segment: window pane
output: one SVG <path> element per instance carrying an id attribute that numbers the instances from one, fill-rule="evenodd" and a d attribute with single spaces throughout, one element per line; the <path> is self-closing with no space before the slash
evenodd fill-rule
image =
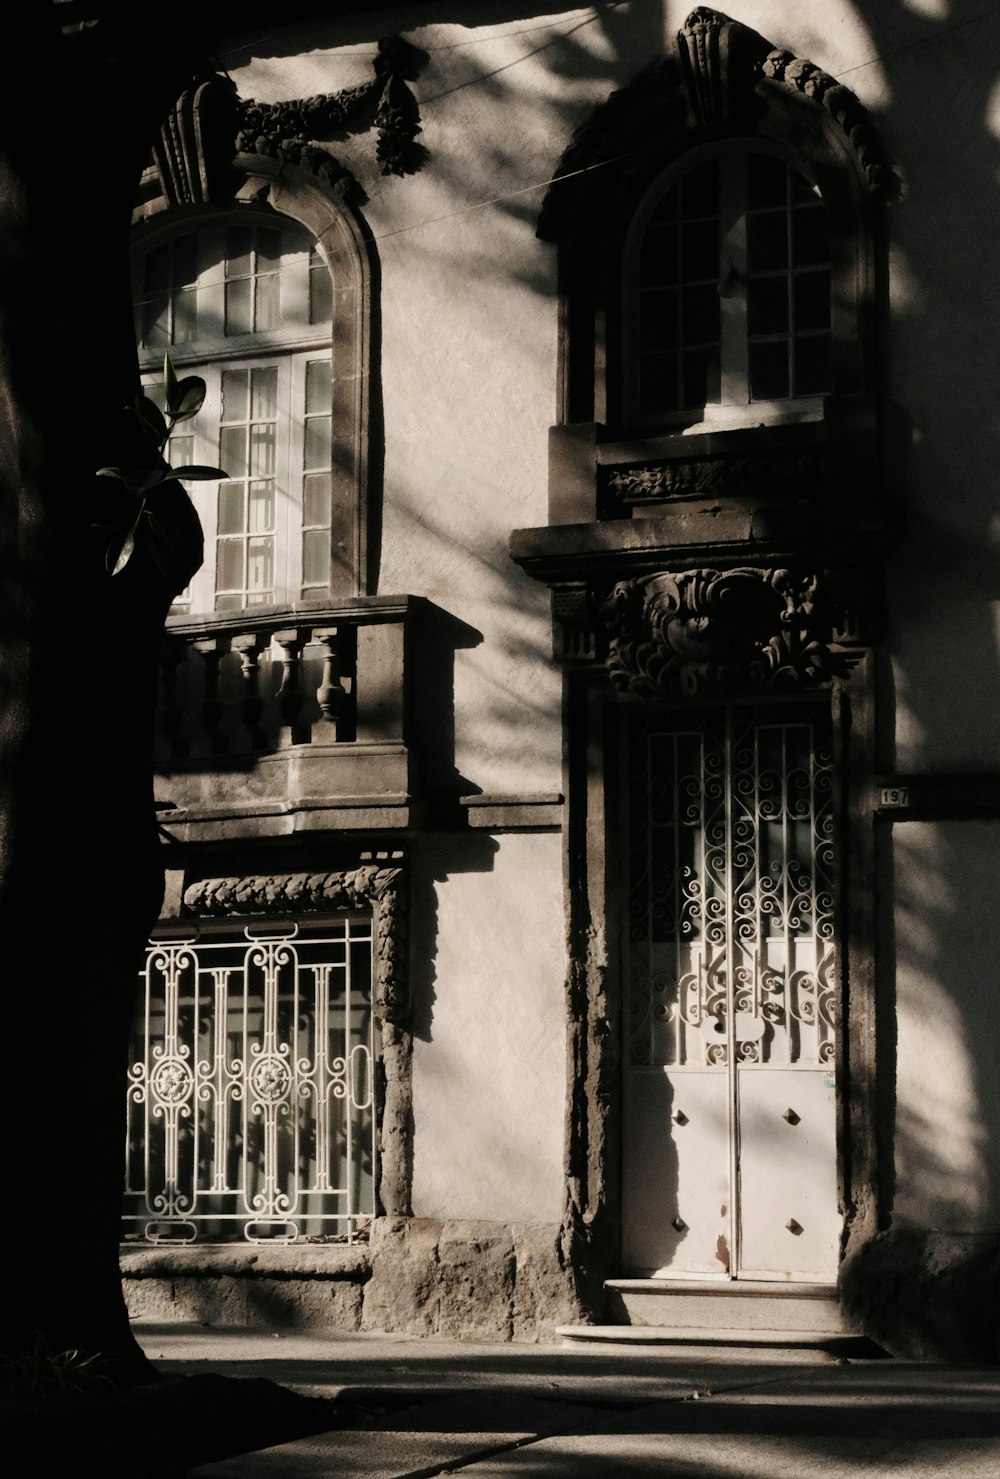
<path id="1" fill-rule="evenodd" d="M 756 343 L 750 345 L 749 353 L 750 359 L 751 399 L 762 400 L 785 398 L 789 395 L 787 341 L 783 340 L 775 343 Z"/>
<path id="2" fill-rule="evenodd" d="M 677 383 L 677 366 L 675 354 L 645 356 L 640 362 L 640 409 L 644 412 L 676 409 L 678 404 Z"/>
<path id="3" fill-rule="evenodd" d="M 226 277 L 248 276 L 252 270 L 252 231 L 250 227 L 230 227 L 226 234 Z"/>
<path id="4" fill-rule="evenodd" d="M 144 285 L 146 294 L 151 296 L 169 290 L 171 283 L 170 263 L 171 259 L 170 243 L 151 249 L 146 255 L 144 267 Z"/>
<path id="5" fill-rule="evenodd" d="M 828 218 L 825 208 L 813 206 L 797 209 L 792 215 L 793 266 L 805 266 L 828 263 L 830 254 L 830 238 Z"/>
<path id="6" fill-rule="evenodd" d="M 276 272 L 256 278 L 255 330 L 264 331 L 278 327 L 280 322 L 279 276 Z"/>
<path id="7" fill-rule="evenodd" d="M 219 592 L 234 591 L 243 591 L 243 564 L 244 540 L 229 538 L 217 540 L 217 560 L 216 587 Z"/>
<path id="8" fill-rule="evenodd" d="M 275 490 L 273 480 L 257 480 L 251 482 L 249 490 L 248 531 L 252 534 L 268 533 L 274 529 L 275 506 Z"/>
<path id="9" fill-rule="evenodd" d="M 227 336 L 246 334 L 251 331 L 251 280 L 247 277 L 225 283 L 225 332 Z"/>
<path id="10" fill-rule="evenodd" d="M 794 352 L 795 395 L 821 394 L 830 388 L 830 340 L 827 334 L 795 339 Z"/>
<path id="11" fill-rule="evenodd" d="M 311 324 L 329 323 L 333 315 L 332 277 L 328 267 L 319 252 L 313 247 L 310 256 L 309 287 L 310 296 L 309 311 L 309 320 Z"/>
<path id="12" fill-rule="evenodd" d="M 177 294 L 174 301 L 174 320 L 173 343 L 187 343 L 196 340 L 198 331 L 197 314 L 197 289 L 186 289 Z"/>
<path id="13" fill-rule="evenodd" d="M 332 418 L 328 416 L 315 416 L 306 420 L 304 464 L 306 469 L 320 469 L 329 467 L 331 463 L 331 452 Z"/>
<path id="14" fill-rule="evenodd" d="M 711 343 L 718 340 L 720 332 L 720 302 L 717 289 L 714 285 L 687 287 L 681 291 L 682 325 L 682 342 L 688 346 Z"/>
<path id="15" fill-rule="evenodd" d="M 641 349 L 661 349 L 677 345 L 678 324 L 677 315 L 677 294 L 675 290 L 669 289 L 664 291 L 645 293 L 640 300 L 640 317 L 639 332 Z"/>
<path id="16" fill-rule="evenodd" d="M 717 403 L 721 393 L 721 378 L 718 351 L 712 348 L 685 352 L 683 356 L 683 407 L 688 408 Z"/>
<path id="17" fill-rule="evenodd" d="M 169 298 L 165 295 L 145 304 L 143 315 L 143 342 L 145 346 L 155 348 L 166 347 L 170 344 L 169 327 Z"/>
<path id="18" fill-rule="evenodd" d="M 277 414 L 277 396 L 278 374 L 276 365 L 252 371 L 252 419 L 255 421 L 276 419 Z"/>
<path id="19" fill-rule="evenodd" d="M 799 274 L 793 280 L 794 327 L 798 331 L 829 328 L 830 321 L 830 284 L 829 273 L 824 272 Z"/>
<path id="20" fill-rule="evenodd" d="M 308 362 L 306 369 L 306 413 L 329 412 L 331 399 L 331 381 L 330 376 L 331 368 L 329 360 L 315 360 Z"/>
<path id="21" fill-rule="evenodd" d="M 322 526 L 329 527 L 331 520 L 331 504 L 332 482 L 330 473 L 312 473 L 304 478 L 302 522 L 304 526 Z"/>
<path id="22" fill-rule="evenodd" d="M 258 228 L 256 233 L 257 265 L 257 272 L 264 273 L 277 270 L 280 264 L 281 257 L 282 233 L 277 230 L 265 228 Z M 290 243 L 289 250 L 295 249 Z"/>
<path id="23" fill-rule="evenodd" d="M 788 279 L 782 275 L 777 277 L 751 279 L 748 286 L 749 331 L 751 335 L 761 334 L 786 333 L 788 328 Z"/>
<path id="24" fill-rule="evenodd" d="M 248 372 L 244 370 L 225 370 L 222 376 L 222 417 L 225 422 L 245 422 L 248 418 Z"/>
<path id="25" fill-rule="evenodd" d="M 277 428 L 276 422 L 252 425 L 250 432 L 250 476 L 257 478 L 271 478 L 275 475 Z"/>
<path id="26" fill-rule="evenodd" d="M 748 181 L 747 202 L 750 209 L 771 206 L 783 206 L 786 201 L 788 168 L 783 161 L 772 156 L 760 153 L 752 153 L 748 160 Z"/>
<path id="27" fill-rule="evenodd" d="M 303 532 L 303 586 L 329 588 L 330 566 L 330 533 L 325 530 L 311 530 Z"/>
<path id="28" fill-rule="evenodd" d="M 748 241 L 748 262 L 751 272 L 780 270 L 788 265 L 787 232 L 787 214 L 782 211 L 750 216 L 747 223 Z"/>
<path id="29" fill-rule="evenodd" d="M 697 216 L 706 216 L 718 214 L 719 208 L 719 179 L 718 162 L 713 159 L 690 171 L 681 180 L 682 215 L 688 219 Z"/>
<path id="30" fill-rule="evenodd" d="M 220 465 L 230 479 L 240 479 L 248 476 L 247 442 L 247 429 L 243 426 L 224 426 L 220 433 Z"/>
<path id="31" fill-rule="evenodd" d="M 677 227 L 652 224 L 645 229 L 640 255 L 640 281 L 643 286 L 656 286 L 677 282 Z"/>
<path id="32" fill-rule="evenodd" d="M 718 279 L 719 270 L 719 224 L 717 220 L 684 223 L 682 231 L 682 275 L 685 280 L 704 278 Z"/>
<path id="33" fill-rule="evenodd" d="M 254 604 L 254 596 L 261 597 L 270 595 L 273 591 L 273 536 L 251 538 L 248 542 L 248 604 Z"/>
<path id="34" fill-rule="evenodd" d="M 243 533 L 245 529 L 244 516 L 244 484 L 228 482 L 220 485 L 218 495 L 218 531 L 220 535 Z"/>
<path id="35" fill-rule="evenodd" d="M 172 285 L 176 287 L 194 285 L 198 276 L 198 237 L 192 233 L 173 240 Z"/>
<path id="36" fill-rule="evenodd" d="M 665 222 L 672 222 L 676 220 L 678 209 L 679 193 L 676 186 L 667 191 L 661 199 L 650 217 L 650 223 Z"/>

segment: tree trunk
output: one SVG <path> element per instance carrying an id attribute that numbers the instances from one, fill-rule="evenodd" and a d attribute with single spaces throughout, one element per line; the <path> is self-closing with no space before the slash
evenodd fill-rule
<path id="1" fill-rule="evenodd" d="M 0 101 L 0 939 L 3 943 L 2 1068 L 7 1119 L 3 1162 L 7 1179 L 0 1251 L 6 1286 L 0 1319 L 0 1349 L 15 1353 L 42 1339 L 52 1354 L 75 1347 L 116 1360 L 122 1380 L 142 1372 L 144 1363 L 129 1333 L 118 1268 L 127 1038 L 142 947 L 159 910 L 162 882 L 151 796 L 151 723 L 160 633 L 171 596 L 188 574 L 166 581 L 141 543 L 124 572 L 112 579 L 105 563 L 110 534 L 94 524 L 127 521 L 129 501 L 118 485 L 93 475 L 102 464 L 133 465 L 149 455 L 128 406 L 138 385 L 126 263 L 129 220 L 140 171 L 156 124 L 185 83 L 197 55 L 188 32 L 189 58 L 151 46 L 143 66 L 135 37 L 114 58 L 78 38 L 64 38 L 43 7 L 24 7 L 18 17 L 36 33 L 24 50 L 9 49 Z M 195 515 L 175 483 L 175 516 L 189 533 Z"/>

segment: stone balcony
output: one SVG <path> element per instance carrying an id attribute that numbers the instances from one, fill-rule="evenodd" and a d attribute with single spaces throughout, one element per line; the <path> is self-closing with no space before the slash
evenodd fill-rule
<path id="1" fill-rule="evenodd" d="M 271 607 L 199 617 L 176 616 L 168 620 L 161 660 L 160 694 L 156 722 L 156 793 L 163 822 L 179 841 L 289 835 L 310 831 L 402 828 L 412 824 L 413 791 L 407 717 L 408 656 L 419 599 L 405 597 L 362 597 L 310 607 Z"/>

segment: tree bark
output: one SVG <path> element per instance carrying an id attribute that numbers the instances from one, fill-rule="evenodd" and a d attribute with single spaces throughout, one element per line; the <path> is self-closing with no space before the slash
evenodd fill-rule
<path id="1" fill-rule="evenodd" d="M 0 1348 L 11 1354 L 43 1341 L 52 1354 L 72 1348 L 101 1353 L 115 1363 L 121 1380 L 144 1375 L 144 1361 L 129 1331 L 118 1269 L 127 1040 L 141 951 L 160 906 L 162 879 L 151 793 L 151 728 L 160 634 L 171 598 L 190 572 L 165 581 L 141 541 L 127 569 L 112 579 L 105 561 L 110 534 L 94 525 L 128 521 L 127 494 L 94 473 L 102 464 L 135 465 L 148 454 L 129 406 L 138 383 L 127 268 L 128 220 L 154 129 L 197 62 L 199 38 L 188 30 L 183 47 L 151 32 L 92 42 L 64 36 L 42 6 L 20 13 L 34 33 L 23 54 L 8 50 L 0 102 L 0 938 L 3 950 L 3 1078 L 7 1116 L 5 1214 L 0 1223 L 0 1265 L 4 1270 Z M 198 521 L 178 484 L 173 484 L 175 517 L 196 549 Z"/>

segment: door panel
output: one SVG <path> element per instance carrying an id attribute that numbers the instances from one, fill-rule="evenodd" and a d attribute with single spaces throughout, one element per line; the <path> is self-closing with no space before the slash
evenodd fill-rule
<path id="1" fill-rule="evenodd" d="M 835 1090 L 832 1076 L 812 1070 L 747 1068 L 739 1071 L 739 1187 L 741 1270 L 746 1276 L 780 1280 L 810 1277 L 822 1282 L 835 1274 L 840 1226 L 837 1204 L 835 1129 Z"/>
<path id="2" fill-rule="evenodd" d="M 816 701 L 632 715 L 629 723 L 625 774 L 628 913 L 624 958 L 629 1030 L 625 1093 L 624 1238 L 628 1265 L 636 1272 L 705 1277 L 830 1278 L 835 1274 L 838 1230 L 833 1066 L 835 1058 L 833 901 L 832 780 L 828 707 Z"/>
<path id="3" fill-rule="evenodd" d="M 670 1273 L 675 1264 L 702 1278 L 728 1274 L 729 1209 L 728 1082 L 724 1068 L 707 1073 L 668 1072 L 661 1067 L 640 1070 L 630 1075 L 627 1105 L 624 1170 L 626 1191 L 624 1235 L 626 1267 L 647 1277 Z"/>

